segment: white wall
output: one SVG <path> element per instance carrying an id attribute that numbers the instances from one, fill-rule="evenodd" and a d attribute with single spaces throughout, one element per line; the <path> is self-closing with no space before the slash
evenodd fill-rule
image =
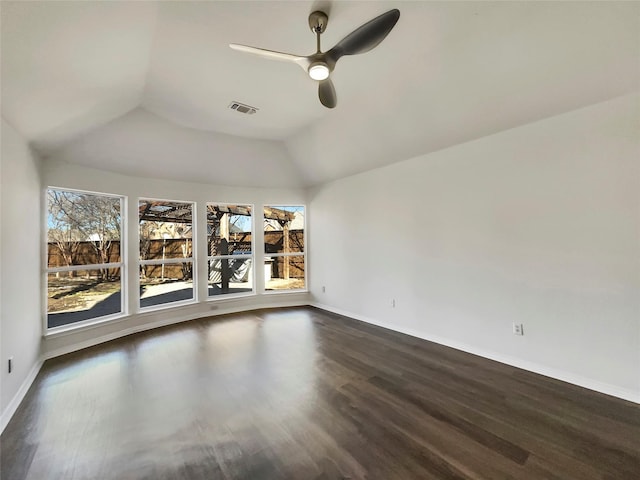
<path id="1" fill-rule="evenodd" d="M 256 289 L 259 295 L 237 299 L 218 298 L 212 301 L 207 300 L 207 250 L 204 232 L 196 229 L 206 224 L 206 202 L 253 204 L 256 208 L 255 261 L 257 265 L 263 264 L 263 234 L 261 226 L 261 205 L 306 204 L 307 195 L 303 189 L 289 188 L 249 188 L 222 186 L 135 177 L 122 175 L 52 160 L 44 160 L 42 170 L 43 184 L 47 186 L 123 195 L 128 198 L 126 232 L 129 248 L 125 254 L 131 267 L 125 274 L 128 280 L 128 317 L 69 332 L 47 336 L 43 345 L 43 353 L 46 358 L 138 331 L 169 323 L 210 315 L 263 307 L 307 304 L 309 300 L 308 293 L 263 294 L 264 276 L 256 274 Z M 152 198 L 196 202 L 195 246 L 197 258 L 196 270 L 198 302 L 191 305 L 140 313 L 138 306 L 138 271 L 136 267 L 138 259 L 138 198 Z"/>
<path id="2" fill-rule="evenodd" d="M 93 168 L 117 171 L 126 175 L 146 177 L 152 171 L 155 178 L 173 180 L 179 177 L 182 181 L 231 186 L 282 187 L 300 184 L 298 172 L 283 144 L 278 141 L 245 138 L 221 133 L 189 128 L 176 124 L 141 108 L 137 108 L 118 118 L 70 142 L 47 156 L 58 160 Z"/>
<path id="3" fill-rule="evenodd" d="M 44 316 L 41 299 L 41 186 L 53 186 L 127 195 L 129 199 L 128 260 L 134 266 L 137 257 L 136 204 L 138 196 L 197 201 L 197 215 L 202 223 L 206 201 L 264 204 L 309 203 L 310 284 L 315 302 L 324 307 L 640 402 L 640 192 L 639 96 L 627 96 L 318 187 L 310 192 L 291 188 L 269 189 L 227 187 L 125 176 L 59 162 L 45 161 L 41 169 L 19 134 L 2 120 L 1 348 L 1 408 L 4 422 L 20 389 L 37 369 L 40 352 L 46 357 L 161 324 L 212 314 L 256 307 L 308 303 L 307 294 L 261 295 L 247 299 L 206 302 L 206 283 L 199 282 L 199 304 L 143 314 L 137 313 L 137 295 L 128 298 L 131 315 L 121 320 L 47 338 L 40 346 Z M 197 245 L 201 279 L 204 275 L 206 248 L 203 241 Z M 525 336 L 512 336 L 511 323 L 524 322 Z M 6 375 L 6 357 L 15 356 L 15 373 Z M 132 292 L 138 275 L 135 268 L 127 273 Z M 258 227 L 255 240 L 260 246 L 262 233 Z M 16 251 L 29 252 L 18 258 Z"/>
<path id="4" fill-rule="evenodd" d="M 318 187 L 310 194 L 310 264 L 312 297 L 320 306 L 605 392 L 640 402 L 640 114 L 638 94 L 619 98 Z M 524 323 L 524 337 L 512 335 L 512 322 Z"/>
<path id="5" fill-rule="evenodd" d="M 1 126 L 1 232 L 0 253 L 1 285 L 0 314 L 0 403 L 1 421 L 0 430 L 18 405 L 20 388 L 30 385 L 29 377 L 35 374 L 39 365 L 41 330 L 40 285 L 41 276 L 40 263 L 42 217 L 41 213 L 39 160 L 31 153 L 25 141 L 17 131 L 2 119 Z M 8 374 L 7 359 L 14 356 L 14 373 Z"/>

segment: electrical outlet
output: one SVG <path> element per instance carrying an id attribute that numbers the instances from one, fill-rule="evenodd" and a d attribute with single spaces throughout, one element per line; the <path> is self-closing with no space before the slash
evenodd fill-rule
<path id="1" fill-rule="evenodd" d="M 326 290 L 325 286 L 322 286 L 322 293 L 325 293 L 326 291 Z"/>
<path id="2" fill-rule="evenodd" d="M 518 335 L 520 336 L 524 335 L 523 324 L 518 324 L 514 323 L 513 326 L 513 331 L 514 335 Z"/>
<path id="3" fill-rule="evenodd" d="M 391 304 L 392 308 L 395 308 L 396 306 L 396 300 L 394 299 L 392 299 Z"/>
<path id="4" fill-rule="evenodd" d="M 13 357 L 9 357 L 8 360 L 8 373 L 12 373 L 13 369 Z"/>

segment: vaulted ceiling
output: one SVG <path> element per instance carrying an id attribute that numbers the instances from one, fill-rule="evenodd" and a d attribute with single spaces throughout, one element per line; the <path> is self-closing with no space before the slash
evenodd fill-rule
<path id="1" fill-rule="evenodd" d="M 312 185 L 423 154 L 639 90 L 640 82 L 639 2 L 631 2 L 327 2 L 212 1 L 208 2 L 1 2 L 2 23 L 2 116 L 23 134 L 44 160 L 55 159 L 133 175 L 244 186 L 285 186 Z M 326 50 L 361 24 L 393 7 L 402 12 L 397 26 L 377 48 L 366 54 L 341 58 L 332 76 L 338 95 L 338 107 L 329 111 L 318 102 L 316 85 L 298 66 L 260 58 L 229 49 L 229 42 L 306 55 L 315 51 L 315 39 L 306 22 L 310 12 L 320 7 L 329 13 L 328 29 L 321 39 Z M 233 100 L 260 108 L 255 115 L 243 115 L 227 108 Z"/>

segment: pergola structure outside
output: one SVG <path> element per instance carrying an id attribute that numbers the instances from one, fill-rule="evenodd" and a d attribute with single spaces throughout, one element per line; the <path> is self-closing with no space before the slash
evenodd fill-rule
<path id="1" fill-rule="evenodd" d="M 185 223 L 192 223 L 192 208 L 185 208 L 185 203 L 181 202 L 143 200 L 139 201 L 139 221 Z M 229 216 L 251 216 L 251 208 L 243 205 L 213 204 L 207 204 L 207 224 L 211 226 L 213 231 L 219 230 L 220 245 L 217 254 L 221 256 L 229 255 L 230 225 Z M 264 207 L 264 219 L 277 221 L 283 231 L 283 253 L 289 253 L 290 247 L 290 238 L 289 231 L 291 222 L 294 218 L 294 213 L 273 207 Z M 228 258 L 222 258 L 222 292 L 228 291 L 231 274 Z M 289 258 L 285 256 L 284 261 L 283 276 L 287 281 L 290 277 Z M 209 250 L 214 247 L 210 245 Z M 209 251 L 210 256 L 213 251 Z"/>

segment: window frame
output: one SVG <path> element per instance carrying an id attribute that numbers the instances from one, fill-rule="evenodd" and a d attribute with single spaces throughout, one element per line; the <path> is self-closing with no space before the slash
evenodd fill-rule
<path id="1" fill-rule="evenodd" d="M 44 217 L 42 263 L 43 332 L 44 337 L 75 330 L 85 327 L 104 323 L 123 318 L 128 315 L 128 265 L 127 258 L 128 246 L 127 241 L 128 227 L 127 216 L 128 200 L 126 195 L 48 185 L 43 190 L 43 213 Z M 48 193 L 51 190 L 119 199 L 120 207 L 120 235 L 119 244 L 120 262 L 116 262 L 76 265 L 49 268 L 48 264 L 49 242 L 49 210 Z M 116 268 L 120 269 L 120 311 L 115 313 L 100 316 L 49 328 L 48 315 L 48 298 L 49 274 L 73 271 L 85 271 Z"/>
<path id="2" fill-rule="evenodd" d="M 207 265 L 207 301 L 219 301 L 244 297 L 256 296 L 257 292 L 256 283 L 258 267 L 256 261 L 256 232 L 255 205 L 250 203 L 243 203 L 237 202 L 233 203 L 227 202 L 206 202 L 207 213 L 209 205 L 234 206 L 239 206 L 250 207 L 251 211 L 251 254 L 241 254 L 213 255 L 209 255 L 209 251 L 207 251 L 206 265 Z M 251 270 L 252 282 L 252 290 L 249 292 L 242 292 L 214 295 L 209 295 L 209 262 L 217 260 L 226 260 L 224 259 L 233 260 L 250 259 L 252 266 Z M 208 218 L 206 219 L 207 225 L 205 230 L 207 248 L 209 244 L 208 223 Z"/>
<path id="3" fill-rule="evenodd" d="M 307 247 L 308 243 L 307 238 L 307 205 L 303 203 L 293 204 L 295 203 L 271 203 L 262 205 L 262 221 L 261 223 L 263 236 L 262 241 L 262 246 L 263 260 L 267 257 L 277 258 L 280 257 L 297 257 L 302 256 L 304 264 L 304 288 L 288 289 L 268 289 L 266 280 L 263 289 L 263 294 L 268 295 L 303 293 L 309 292 L 308 283 L 308 266 Z M 284 207 L 302 207 L 304 210 L 303 252 L 278 253 L 266 253 L 266 243 L 264 239 L 264 223 L 265 219 L 264 212 L 265 207 L 273 208 Z M 263 268 L 265 262 L 263 261 Z"/>
<path id="4" fill-rule="evenodd" d="M 138 281 L 137 308 L 138 313 L 145 313 L 177 307 L 196 304 L 198 303 L 198 284 L 197 280 L 198 276 L 197 257 L 197 201 L 185 200 L 179 200 L 163 198 L 146 197 L 138 196 L 136 203 L 138 212 L 136 224 L 137 242 L 136 268 Z M 192 245 L 190 258 L 181 257 L 147 260 L 142 260 L 140 253 L 140 222 L 139 207 L 141 201 L 154 201 L 161 202 L 190 204 L 192 208 L 191 215 L 191 226 L 192 234 L 191 239 Z M 192 287 L 193 295 L 191 299 L 180 300 L 159 304 L 144 306 L 141 305 L 142 298 L 140 292 L 140 270 L 143 265 L 156 265 L 181 264 L 183 263 L 191 263 L 192 271 Z"/>

